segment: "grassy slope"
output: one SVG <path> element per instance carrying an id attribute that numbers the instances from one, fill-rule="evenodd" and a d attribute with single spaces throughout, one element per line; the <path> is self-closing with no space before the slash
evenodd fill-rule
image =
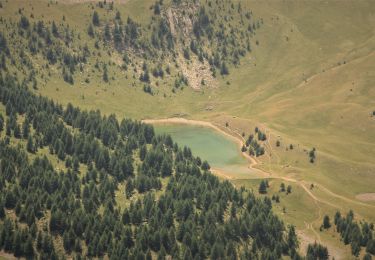
<path id="1" fill-rule="evenodd" d="M 266 3 L 256 5 L 255 12 L 260 14 L 263 10 L 266 23 L 270 28 L 265 28 L 260 40 L 262 47 L 255 54 L 257 69 L 250 70 L 244 66 L 240 69 L 240 73 L 233 76 L 231 91 L 220 93 L 217 96 L 232 100 L 237 97 L 241 100 L 224 108 L 232 114 L 259 122 L 272 129 L 274 133 L 309 147 L 316 147 L 318 151 L 318 161 L 316 166 L 302 165 L 300 177 L 322 182 L 336 192 L 351 196 L 357 193 L 374 191 L 373 172 L 375 165 L 373 159 L 375 136 L 374 118 L 369 116 L 374 107 L 375 92 L 371 85 L 375 76 L 373 69 L 375 65 L 373 48 L 375 41 L 371 15 L 375 7 L 368 2 L 347 2 L 339 5 L 335 3 L 321 4 L 305 2 L 301 3 L 279 2 L 271 6 Z M 338 66 L 336 63 L 346 61 L 345 65 Z M 244 87 L 251 84 L 252 92 Z M 277 21 L 269 17 L 280 17 Z M 284 39 L 287 34 L 289 42 Z M 309 79 L 305 83 L 304 78 Z M 266 18 L 267 13 L 271 16 Z M 244 82 L 255 82 L 249 84 Z"/>
<path id="2" fill-rule="evenodd" d="M 292 183 L 273 179 L 269 179 L 269 187 L 266 195 L 259 195 L 272 197 L 272 195 L 278 195 L 280 198 L 280 203 L 273 203 L 273 208 L 277 215 L 283 219 L 287 225 L 291 224 L 296 226 L 300 239 L 300 248 L 302 252 L 305 252 L 308 243 L 321 242 L 328 246 L 330 255 L 338 259 L 347 259 L 350 254 L 350 246 L 343 246 L 340 241 L 339 235 L 333 231 L 333 227 L 328 230 L 319 231 L 320 226 L 322 223 L 322 217 L 326 214 L 331 215 L 335 214 L 332 208 L 319 204 L 312 200 L 301 187 Z M 244 186 L 247 188 L 252 189 L 255 194 L 258 194 L 259 180 L 239 180 L 234 181 L 235 186 Z M 279 192 L 280 186 L 282 182 L 286 185 L 292 185 L 292 192 L 288 195 L 284 192 Z"/>
<path id="3" fill-rule="evenodd" d="M 260 37 L 260 47 L 254 53 L 253 60 L 239 69 L 239 73 L 232 74 L 230 91 L 218 91 L 216 104 L 222 111 L 226 111 L 220 121 L 230 121 L 234 128 L 250 130 L 253 126 L 247 127 L 253 122 L 262 122 L 271 132 L 272 157 L 263 159 L 265 169 L 310 182 L 320 183 L 334 192 L 354 199 L 355 194 L 375 191 L 374 173 L 375 167 L 373 156 L 375 149 L 375 131 L 374 118 L 369 116 L 375 105 L 374 101 L 375 93 L 371 85 L 375 77 L 374 71 L 375 65 L 373 48 L 375 44 L 372 13 L 375 7 L 368 2 L 348 2 L 338 5 L 332 2 L 321 4 L 306 2 L 278 2 L 254 4 L 254 12 L 261 15 L 265 20 L 265 26 Z M 319 213 L 319 208 L 310 207 L 315 203 L 302 203 L 306 198 L 300 194 L 297 201 L 292 198 L 285 199 L 286 207 L 295 210 L 295 219 L 282 215 L 286 222 L 296 224 L 308 237 L 318 239 L 317 235 L 306 230 L 297 219 L 308 220 Z M 350 203 L 333 197 L 322 190 L 316 189 L 314 195 L 337 206 L 338 210 L 345 212 L 351 207 L 363 217 L 374 221 L 375 217 L 373 208 Z M 343 248 L 331 234 L 320 234 L 321 239 L 330 246 L 330 251 L 342 256 L 350 254 L 349 248 Z M 303 150 L 307 148 L 316 147 L 318 151 L 318 159 L 316 165 L 310 165 Z M 322 212 L 326 212 L 333 216 L 334 208 L 318 203 Z M 297 149 L 286 151 L 286 146 L 292 142 Z M 275 144 L 276 138 L 281 139 L 282 147 L 277 148 Z M 321 222 L 321 218 L 312 225 L 317 231 Z M 241 118 L 232 119 L 228 115 L 234 115 Z M 338 62 L 343 63 L 346 60 L 345 65 L 338 66 Z M 246 119 L 252 119 L 249 124 Z"/>
<path id="4" fill-rule="evenodd" d="M 248 3 L 257 15 L 264 19 L 265 27 L 260 32 L 259 38 L 260 46 L 253 46 L 254 53 L 243 60 L 240 68 L 234 69 L 228 79 L 219 80 L 222 84 L 219 89 L 196 92 L 186 88 L 182 93 L 172 94 L 161 84 L 160 93 L 168 93 L 166 98 L 160 94 L 153 97 L 144 93 L 140 88 L 131 88 L 131 74 L 128 80 L 120 76 L 115 67 L 110 70 L 119 79 L 109 85 L 100 85 L 93 80 L 88 86 L 78 83 L 73 87 L 63 84 L 57 74 L 55 82 L 41 89 L 41 93 L 48 95 L 64 103 L 71 101 L 87 108 L 101 108 L 105 113 L 115 112 L 121 116 L 128 116 L 138 118 L 171 116 L 175 114 L 187 114 L 193 117 L 220 120 L 219 115 L 233 115 L 256 122 L 261 122 L 276 133 L 309 147 L 316 147 L 321 161 L 317 170 L 337 182 L 337 171 L 349 177 L 351 186 L 353 178 L 358 184 L 358 188 L 352 187 L 347 195 L 373 191 L 373 185 L 369 180 L 374 166 L 371 153 L 374 149 L 375 137 L 373 119 L 369 115 L 374 105 L 372 99 L 375 95 L 371 83 L 375 75 L 372 71 L 374 61 L 371 47 L 374 43 L 373 32 L 369 15 L 374 7 L 364 1 L 359 3 L 346 1 L 344 5 L 307 3 L 281 2 L 272 3 L 260 1 Z M 81 9 L 59 4 L 59 10 L 64 13 L 68 9 L 78 10 L 78 13 L 69 13 L 72 19 L 81 13 L 90 12 L 87 4 Z M 134 6 L 130 2 L 127 11 L 133 14 L 149 12 L 146 4 Z M 344 185 L 342 190 L 330 187 L 339 192 L 349 189 L 345 184 L 345 178 L 341 178 Z M 213 111 L 208 112 L 204 108 L 213 105 Z M 342 63 L 346 61 L 345 65 L 337 66 L 338 62 Z M 145 17 L 137 17 L 141 22 Z M 307 167 L 309 172 L 315 170 Z M 353 166 L 358 170 L 350 170 Z M 225 81 L 230 81 L 229 87 Z"/>
<path id="5" fill-rule="evenodd" d="M 375 191 L 374 173 L 375 131 L 374 118 L 369 116 L 375 105 L 374 101 L 375 93 L 372 84 L 375 77 L 374 71 L 375 65 L 373 48 L 375 41 L 371 18 L 374 7 L 370 2 L 355 2 L 346 1 L 338 6 L 334 3 L 322 4 L 307 2 L 280 2 L 257 3 L 253 11 L 265 18 L 265 28 L 261 30 L 260 47 L 254 53 L 253 61 L 240 68 L 238 73 L 232 75 L 230 90 L 217 93 L 218 100 L 216 104 L 222 111 L 226 111 L 219 122 L 230 121 L 234 128 L 251 130 L 253 122 L 261 122 L 271 133 L 272 158 L 264 157 L 264 169 L 309 182 L 318 183 L 341 195 L 354 199 L 355 194 Z M 362 217 L 375 221 L 375 214 L 373 208 L 352 203 L 333 197 L 322 190 L 316 189 L 314 195 L 337 206 L 337 209 L 318 203 L 322 210 L 333 216 L 334 209 L 345 212 L 351 208 Z M 288 198 L 289 207 L 294 208 L 297 219 L 310 219 L 320 211 L 317 207 L 309 209 L 312 203 L 304 203 Z M 330 235 L 324 233 L 319 236 L 337 256 L 350 254 L 349 249 L 344 247 Z M 309 164 L 303 150 L 316 146 L 318 159 L 314 165 Z M 296 224 L 308 238 L 318 239 L 317 235 L 299 225 L 298 221 L 282 215 L 285 220 Z M 286 146 L 292 142 L 297 149 L 286 151 Z M 276 138 L 281 139 L 282 147 L 277 148 L 275 144 Z M 322 219 L 312 226 L 317 232 Z M 240 118 L 233 119 L 228 115 L 234 115 Z M 347 61 L 345 65 L 338 66 L 338 62 L 343 63 Z M 288 43 L 285 36 L 289 37 Z"/>
<path id="6" fill-rule="evenodd" d="M 315 166 L 305 162 L 305 157 L 278 149 L 277 154 L 281 159 L 271 160 L 274 171 L 283 166 L 292 164 L 295 168 L 284 172 L 305 179 L 322 183 L 335 192 L 344 194 L 353 198 L 355 194 L 363 192 L 374 192 L 373 172 L 375 168 L 373 159 L 375 135 L 374 118 L 369 116 L 374 107 L 374 90 L 371 86 L 375 76 L 373 69 L 375 65 L 373 48 L 375 40 L 371 14 L 375 7 L 368 2 L 347 2 L 339 5 L 330 2 L 322 4 L 306 2 L 277 2 L 260 2 L 250 3 L 254 8 L 254 12 L 264 18 L 266 28 L 261 29 L 260 44 L 251 60 L 244 61 L 241 67 L 229 77 L 230 87 L 222 88 L 214 93 L 215 98 L 212 102 L 219 113 L 223 115 L 221 120 L 216 118 L 221 123 L 231 120 L 234 127 L 250 131 L 246 118 L 254 122 L 260 122 L 274 134 L 273 143 L 277 134 L 292 143 L 299 144 L 309 148 L 316 147 L 318 151 L 318 159 Z M 234 120 L 229 118 L 230 114 L 241 117 Z M 204 117 L 211 118 L 210 113 L 205 113 Z M 338 62 L 343 63 L 345 60 L 345 65 L 338 66 Z M 266 157 L 264 161 L 269 162 Z"/>
<path id="7" fill-rule="evenodd" d="M 136 118 L 156 118 L 172 116 L 176 114 L 187 114 L 188 117 L 213 121 L 222 125 L 228 120 L 233 128 L 249 133 L 255 125 L 262 124 L 271 135 L 270 154 L 262 158 L 262 168 L 282 175 L 323 185 L 333 192 L 353 199 L 358 193 L 375 191 L 373 176 L 375 165 L 373 157 L 375 150 L 375 131 L 374 118 L 369 115 L 375 108 L 375 89 L 371 86 L 375 79 L 375 65 L 374 52 L 375 40 L 373 27 L 375 6 L 369 1 L 326 2 L 322 1 L 242 1 L 244 5 L 249 5 L 256 16 L 264 18 L 264 26 L 258 33 L 259 46 L 252 46 L 253 54 L 242 59 L 240 68 L 232 69 L 228 78 L 218 78 L 219 88 L 197 92 L 186 88 L 181 92 L 172 95 L 169 86 L 171 79 L 166 78 L 159 88 L 160 94 L 153 97 L 144 93 L 141 89 L 132 87 L 131 73 L 126 78 L 116 66 L 110 67 L 110 76 L 114 75 L 117 79 L 109 85 L 102 85 L 97 74 L 88 85 L 83 83 L 84 78 L 77 77 L 75 87 L 64 84 L 58 72 L 52 82 L 39 89 L 41 94 L 47 95 L 63 103 L 72 102 L 84 108 L 100 108 L 103 112 Z M 88 22 L 92 11 L 87 4 L 67 5 L 61 3 L 39 12 L 47 19 L 60 19 L 64 13 L 69 23 L 82 31 L 86 30 L 81 17 Z M 148 8 L 154 1 L 142 0 L 116 6 L 125 18 L 129 14 L 139 22 L 147 24 L 151 12 Z M 317 197 L 336 204 L 343 211 L 352 208 L 362 217 L 375 221 L 375 212 L 370 208 L 338 199 L 322 191 L 313 191 Z M 312 209 L 310 214 L 303 213 L 304 206 L 311 205 L 306 197 L 306 204 L 286 197 L 285 202 L 295 207 L 297 218 L 285 216 L 287 222 L 296 221 L 297 227 L 299 217 L 309 220 L 316 217 L 317 211 Z M 316 164 L 310 164 L 304 150 L 315 146 L 318 152 Z M 13 10 L 0 10 L 1 15 L 12 15 L 24 1 L 14 1 L 6 7 Z M 37 5 L 46 6 L 46 1 L 32 1 L 37 15 Z M 292 151 L 284 149 L 291 142 L 296 148 Z M 281 139 L 282 147 L 275 147 L 276 138 Z M 323 208 L 331 213 L 332 208 Z M 212 105 L 212 111 L 205 110 Z M 83 40 L 87 34 L 82 33 Z"/>

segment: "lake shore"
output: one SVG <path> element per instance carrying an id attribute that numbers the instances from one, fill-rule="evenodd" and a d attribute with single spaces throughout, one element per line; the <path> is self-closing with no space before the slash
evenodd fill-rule
<path id="1" fill-rule="evenodd" d="M 245 152 L 242 152 L 241 149 L 245 142 L 244 138 L 236 133 L 235 133 L 228 128 L 222 127 L 207 121 L 192 120 L 184 118 L 176 117 L 171 118 L 157 119 L 146 119 L 142 120 L 143 123 L 152 124 L 158 124 L 162 125 L 163 124 L 167 125 L 170 124 L 180 124 L 178 125 L 184 124 L 189 125 L 200 126 L 210 128 L 225 136 L 233 141 L 237 144 L 238 148 L 238 152 L 249 162 L 249 167 L 248 165 L 249 170 L 255 171 L 259 176 L 261 178 L 270 177 L 270 174 L 259 169 L 254 167 L 258 165 L 258 161 Z M 229 179 L 230 174 L 220 171 L 220 175 L 225 176 Z M 219 172 L 219 169 L 215 169 L 214 172 Z"/>

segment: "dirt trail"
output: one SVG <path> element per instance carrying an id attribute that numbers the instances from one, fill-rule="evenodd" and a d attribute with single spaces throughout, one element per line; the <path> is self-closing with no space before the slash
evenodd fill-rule
<path id="1" fill-rule="evenodd" d="M 234 180 L 234 177 L 229 174 L 225 172 L 220 170 L 221 169 L 216 168 L 212 168 L 209 170 L 219 177 L 223 177 L 225 179 L 230 180 Z"/>
<path id="2" fill-rule="evenodd" d="M 364 201 L 375 201 L 375 193 L 361 193 L 363 194 L 359 194 L 355 197 L 359 200 Z"/>
<path id="3" fill-rule="evenodd" d="M 322 72 L 318 72 L 314 74 L 313 74 L 307 78 L 304 79 L 301 83 L 296 86 L 294 90 L 297 89 L 305 87 L 306 83 L 311 81 L 325 73 L 336 70 L 336 69 L 340 68 L 345 65 L 354 63 L 363 59 L 365 59 L 375 54 L 374 50 L 362 56 L 356 57 L 350 60 L 349 60 L 342 64 L 336 64 L 330 67 L 329 67 Z"/>
<path id="4" fill-rule="evenodd" d="M 195 125 L 212 128 L 236 142 L 241 149 L 244 139 L 240 134 L 234 131 L 229 128 L 225 128 L 207 121 L 190 120 L 185 118 L 173 117 L 174 118 L 156 119 L 146 119 L 141 121 L 149 124 L 180 124 Z M 284 180 L 290 182 L 295 183 L 302 187 L 309 196 L 314 200 L 328 205 L 335 208 L 340 208 L 334 204 L 321 199 L 317 197 L 305 186 L 305 182 L 302 180 L 298 180 L 293 178 L 277 175 L 273 173 L 265 171 L 256 167 L 260 164 L 257 160 L 246 153 L 241 153 L 250 163 L 249 168 L 259 173 L 264 177 Z M 363 206 L 375 208 L 375 205 L 368 204 L 348 198 L 344 196 L 335 193 L 319 183 L 316 183 L 322 190 L 333 197 L 338 198 L 347 202 L 352 203 Z M 220 172 L 220 175 L 229 177 L 229 174 L 225 174 L 218 169 L 213 169 L 217 172 Z M 269 142 L 270 135 L 269 133 L 268 141 L 268 145 L 273 155 L 274 153 L 271 145 Z M 231 177 L 227 179 L 235 179 Z"/>
<path id="5" fill-rule="evenodd" d="M 255 167 L 260 164 L 257 160 L 246 153 L 241 153 L 249 162 L 248 168 L 253 170 L 261 175 L 259 178 L 267 178 L 278 179 L 297 184 L 312 198 L 318 210 L 318 217 L 310 223 L 305 222 L 306 229 L 311 230 L 314 234 L 318 242 L 321 242 L 321 238 L 318 232 L 315 230 L 314 225 L 321 222 L 322 216 L 322 210 L 319 204 L 320 202 L 336 209 L 341 209 L 339 206 L 330 202 L 317 197 L 306 185 L 307 183 L 303 180 L 299 180 L 289 177 L 281 176 Z M 190 120 L 183 118 L 167 118 L 165 119 L 155 119 L 141 120 L 145 123 L 154 124 L 181 124 L 196 125 L 211 128 L 230 138 L 237 143 L 240 150 L 245 141 L 241 134 L 229 128 L 225 128 L 210 122 L 194 120 Z M 345 201 L 350 203 L 354 203 L 358 205 L 369 207 L 375 207 L 375 205 L 372 205 L 357 201 L 335 193 L 318 183 L 314 184 L 317 186 L 327 194 L 331 196 Z M 235 178 L 229 174 L 217 168 L 212 168 L 212 173 L 229 180 L 234 180 Z M 270 142 L 271 135 L 268 132 L 268 137 L 266 144 L 270 150 L 270 154 L 276 157 L 278 162 L 280 162 L 280 158 L 274 151 Z M 306 239 L 306 233 L 305 235 L 302 230 L 300 235 Z M 335 251 L 339 256 L 339 253 L 334 250 Z"/>
<path id="6" fill-rule="evenodd" d="M 327 188 L 321 185 L 319 187 L 323 190 L 328 194 L 334 197 L 338 198 L 347 202 L 353 203 L 359 205 L 368 207 L 375 208 L 375 205 L 372 205 L 358 201 L 342 196 L 333 192 Z"/>

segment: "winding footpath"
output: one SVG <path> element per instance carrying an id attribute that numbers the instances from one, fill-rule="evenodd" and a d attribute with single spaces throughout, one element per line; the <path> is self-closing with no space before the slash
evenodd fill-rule
<path id="1" fill-rule="evenodd" d="M 208 127 L 215 130 L 229 138 L 238 144 L 240 150 L 241 149 L 245 141 L 241 134 L 229 128 L 225 128 L 214 124 L 210 122 L 194 120 L 190 120 L 185 118 L 175 117 L 170 118 L 160 119 L 145 119 L 141 121 L 149 124 L 183 124 L 199 126 Z M 312 193 L 310 189 L 305 186 L 305 181 L 292 178 L 291 177 L 281 176 L 274 173 L 268 172 L 257 167 L 259 164 L 258 160 L 255 159 L 245 152 L 241 152 L 242 156 L 248 160 L 250 164 L 248 168 L 259 174 L 261 178 L 267 177 L 265 178 L 280 179 L 289 182 L 297 184 L 315 201 L 322 203 L 335 208 L 338 209 L 340 208 L 334 204 L 317 197 Z M 375 208 L 375 205 L 373 205 L 354 200 L 341 195 L 335 193 L 319 183 L 315 183 L 318 187 L 331 196 L 345 201 L 346 202 L 353 203 L 362 206 L 368 207 Z M 214 173 L 227 179 L 236 179 L 217 168 L 212 168 Z M 271 144 L 269 142 L 270 134 L 268 134 L 267 145 L 271 152 L 279 159 L 276 152 L 272 148 Z"/>
<path id="2" fill-rule="evenodd" d="M 321 244 L 321 238 L 319 232 L 313 227 L 322 222 L 322 208 L 320 204 L 321 203 L 338 210 L 342 209 L 340 206 L 324 199 L 317 197 L 308 186 L 307 182 L 303 180 L 298 180 L 294 178 L 279 175 L 259 168 L 260 162 L 245 152 L 240 152 L 241 155 L 248 160 L 249 164 L 248 168 L 255 173 L 261 178 L 279 179 L 287 182 L 294 183 L 301 187 L 314 202 L 317 209 L 318 217 L 309 223 L 305 222 L 306 229 L 300 231 L 299 235 L 310 243 L 314 240 L 303 231 L 309 230 L 313 233 L 317 241 Z M 217 131 L 237 143 L 240 151 L 246 140 L 240 133 L 230 128 L 217 125 L 210 122 L 194 120 L 190 120 L 183 118 L 173 117 L 175 118 L 155 119 L 142 120 L 142 122 L 152 124 L 183 124 L 208 127 Z M 371 208 L 375 208 L 375 205 L 372 205 L 358 201 L 349 198 L 335 193 L 319 183 L 315 183 L 315 186 L 319 188 L 328 195 L 335 198 L 340 199 L 348 203 L 354 204 Z M 270 142 L 271 135 L 268 131 L 268 137 L 265 145 L 269 150 L 268 156 L 271 163 L 271 156 L 275 156 L 276 160 L 280 165 L 280 156 L 274 151 Z M 218 176 L 228 180 L 235 180 L 236 178 L 229 173 L 217 168 L 211 168 L 211 172 Z M 341 254 L 336 248 L 330 247 L 329 251 L 334 252 L 335 256 L 340 256 Z M 236 185 L 232 182 L 231 182 L 234 186 Z"/>

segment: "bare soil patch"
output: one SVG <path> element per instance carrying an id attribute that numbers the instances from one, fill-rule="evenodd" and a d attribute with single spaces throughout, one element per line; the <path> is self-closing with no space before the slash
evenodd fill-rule
<path id="1" fill-rule="evenodd" d="M 363 201 L 375 201 L 375 193 L 364 193 L 356 195 L 356 199 Z"/>
<path id="2" fill-rule="evenodd" d="M 4 259 L 15 260 L 18 259 L 11 254 L 7 253 L 3 251 L 0 251 L 0 259 Z"/>

